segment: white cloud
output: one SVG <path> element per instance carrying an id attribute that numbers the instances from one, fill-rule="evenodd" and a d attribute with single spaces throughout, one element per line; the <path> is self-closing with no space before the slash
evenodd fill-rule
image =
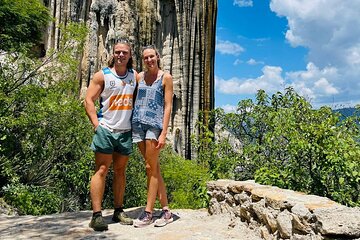
<path id="1" fill-rule="evenodd" d="M 233 64 L 234 65 L 236 66 L 237 65 L 241 64 L 243 61 L 239 59 L 236 59 Z"/>
<path id="2" fill-rule="evenodd" d="M 303 46 L 309 48 L 309 60 L 319 66 L 334 65 L 341 67 L 345 67 L 350 64 L 360 66 L 360 28 L 354 27 L 360 25 L 360 18 L 358 17 L 360 10 L 360 1 L 350 0 L 346 1 L 340 0 L 328 0 L 330 1 L 318 0 L 307 1 L 301 0 L 271 0 L 270 7 L 277 15 L 286 17 L 288 21 L 288 29 L 286 33 L 286 38 L 292 46 Z"/>
<path id="3" fill-rule="evenodd" d="M 308 63 L 305 71 L 301 71 L 291 72 L 286 73 L 286 79 L 289 85 L 293 86 L 296 91 L 301 95 L 307 98 L 313 102 L 317 102 L 321 101 L 321 98 L 332 98 L 337 95 L 341 92 L 339 87 L 334 86 L 332 82 L 336 82 L 339 77 L 338 70 L 334 67 L 326 67 L 322 69 L 318 68 L 313 62 Z"/>
<path id="4" fill-rule="evenodd" d="M 326 67 L 321 69 L 311 62 L 307 64 L 306 70 L 289 72 L 282 73 L 282 67 L 270 66 L 264 66 L 262 69 L 263 74 L 260 76 L 255 78 L 241 79 L 234 77 L 226 80 L 215 76 L 215 87 L 220 93 L 232 95 L 243 94 L 256 94 L 259 89 L 263 89 L 270 95 L 287 87 L 292 86 L 296 92 L 303 96 L 312 103 L 316 103 L 325 102 L 338 97 L 342 92 L 341 88 L 335 86 L 334 82 L 337 82 L 339 78 L 338 69 L 334 67 Z"/>
<path id="5" fill-rule="evenodd" d="M 236 6 L 236 5 L 240 7 L 252 7 L 253 5 L 253 1 L 251 0 L 234 0 L 233 3 L 234 6 Z"/>
<path id="6" fill-rule="evenodd" d="M 260 61 L 256 61 L 256 60 L 252 58 L 248 60 L 247 63 L 247 64 L 252 65 L 264 64 L 264 62 Z"/>
<path id="7" fill-rule="evenodd" d="M 271 93 L 283 88 L 284 80 L 281 76 L 282 70 L 280 67 L 269 66 L 265 66 L 262 70 L 264 74 L 257 78 L 241 79 L 235 77 L 227 80 L 221 79 L 215 76 L 215 86 L 219 92 L 227 94 L 256 94 L 257 91 L 261 89 Z"/>
<path id="8" fill-rule="evenodd" d="M 218 40 L 216 42 L 216 51 L 221 52 L 219 53 L 224 54 L 234 55 L 236 56 L 241 54 L 241 53 L 246 50 L 238 44 L 228 41 L 224 41 Z"/>
<path id="9" fill-rule="evenodd" d="M 235 112 L 236 112 L 237 108 L 237 106 L 228 104 L 222 106 L 220 106 L 226 113 Z"/>
<path id="10" fill-rule="evenodd" d="M 360 25 L 360 18 L 358 17 L 360 10 L 360 1 L 356 0 L 310 0 L 306 1 L 302 0 L 271 0 L 270 5 L 271 10 L 279 16 L 286 17 L 288 24 L 288 29 L 285 35 L 288 42 L 294 47 L 299 46 L 306 47 L 309 51 L 307 59 L 309 63 L 307 67 L 306 71 L 301 71 L 289 73 L 287 81 L 294 81 L 292 84 L 310 96 L 314 101 L 321 102 L 328 102 L 335 101 L 344 102 L 355 99 L 360 100 L 359 88 L 360 70 L 360 28 L 356 27 Z"/>
<path id="11" fill-rule="evenodd" d="M 333 88 L 333 84 L 330 84 L 327 79 L 323 78 L 320 78 L 319 80 L 314 83 L 314 85 L 315 89 L 322 93 L 326 95 L 337 94 L 340 92 L 334 87 Z"/>

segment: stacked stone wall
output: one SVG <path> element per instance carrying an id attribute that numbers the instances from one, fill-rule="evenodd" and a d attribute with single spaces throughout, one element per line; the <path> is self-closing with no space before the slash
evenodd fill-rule
<path id="1" fill-rule="evenodd" d="M 251 180 L 245 181 L 219 180 L 208 182 L 207 187 L 210 197 L 209 214 L 221 214 L 228 213 L 234 217 L 239 217 L 242 221 L 246 222 L 251 229 L 258 230 L 264 239 L 320 240 L 321 239 L 360 239 L 360 208 L 352 208 L 341 205 L 327 198 L 314 195 L 308 195 L 303 193 L 271 186 L 263 185 L 258 184 Z"/>

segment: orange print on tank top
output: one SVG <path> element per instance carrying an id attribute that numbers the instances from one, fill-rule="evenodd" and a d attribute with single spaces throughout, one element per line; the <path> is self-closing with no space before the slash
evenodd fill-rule
<path id="1" fill-rule="evenodd" d="M 133 95 L 131 94 L 124 94 L 126 95 L 121 95 L 111 96 L 109 104 L 110 104 L 109 109 L 110 110 L 132 110 L 133 104 Z"/>

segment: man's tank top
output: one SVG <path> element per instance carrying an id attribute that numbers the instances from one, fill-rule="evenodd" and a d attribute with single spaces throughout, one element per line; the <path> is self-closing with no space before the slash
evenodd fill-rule
<path id="1" fill-rule="evenodd" d="M 139 83 L 138 87 L 138 91 L 134 107 L 132 123 L 141 123 L 145 124 L 161 129 L 163 128 L 164 101 L 164 92 L 162 82 L 164 74 L 161 77 L 154 81 L 152 85 L 150 86 L 147 85 L 144 79 L 144 74 Z"/>
<path id="2" fill-rule="evenodd" d="M 104 75 L 104 88 L 100 96 L 100 107 L 99 111 L 97 115 L 99 120 L 100 125 L 112 131 L 126 131 L 131 130 L 131 118 L 133 106 L 133 95 L 136 84 L 135 74 L 132 69 L 128 69 L 127 73 L 123 76 L 119 76 L 112 72 L 109 67 L 104 67 L 102 71 Z"/>

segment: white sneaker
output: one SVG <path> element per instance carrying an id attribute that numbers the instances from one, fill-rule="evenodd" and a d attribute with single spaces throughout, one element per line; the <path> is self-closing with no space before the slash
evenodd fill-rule
<path id="1" fill-rule="evenodd" d="M 148 212 L 144 211 L 140 216 L 139 218 L 133 221 L 133 223 L 134 227 L 138 228 L 143 227 L 150 225 L 153 221 L 152 214 Z"/>
<path id="2" fill-rule="evenodd" d="M 157 227 L 161 227 L 165 226 L 170 223 L 173 222 L 173 216 L 171 212 L 169 211 L 171 210 L 162 210 L 160 217 L 160 218 L 156 220 L 154 226 Z"/>

